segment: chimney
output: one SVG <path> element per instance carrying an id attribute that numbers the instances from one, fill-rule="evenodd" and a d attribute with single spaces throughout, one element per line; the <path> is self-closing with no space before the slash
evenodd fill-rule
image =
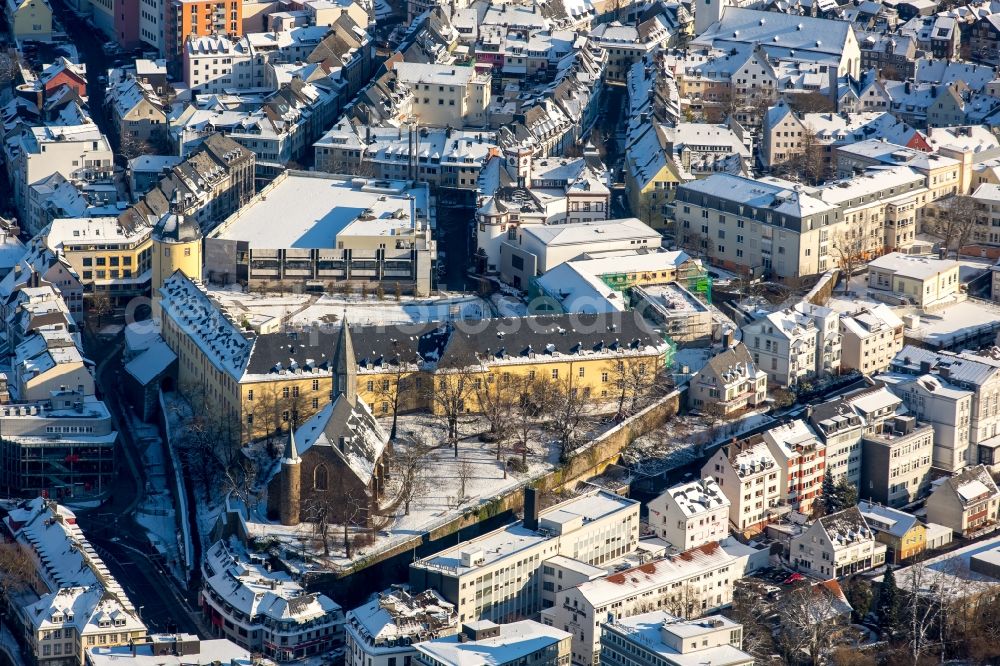
<path id="1" fill-rule="evenodd" d="M 539 515 L 539 511 L 537 493 L 537 489 L 530 487 L 526 487 L 524 491 L 524 511 L 523 526 L 527 529 L 534 530 L 538 530 Z"/>
<path id="2" fill-rule="evenodd" d="M 931 367 L 931 363 L 928 361 L 920 361 L 920 374 L 926 374 L 930 373 Z"/>

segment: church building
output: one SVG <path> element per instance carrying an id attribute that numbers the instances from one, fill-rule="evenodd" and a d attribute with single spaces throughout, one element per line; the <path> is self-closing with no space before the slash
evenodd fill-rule
<path id="1" fill-rule="evenodd" d="M 357 364 L 349 327 L 345 321 L 340 330 L 332 362 L 335 382 L 334 399 L 300 427 L 291 429 L 279 471 L 268 485 L 268 509 L 283 525 L 294 526 L 303 521 L 311 522 L 317 512 L 326 511 L 329 522 L 368 525 L 384 491 L 391 449 L 387 432 L 377 421 L 368 405 L 357 393 Z"/>

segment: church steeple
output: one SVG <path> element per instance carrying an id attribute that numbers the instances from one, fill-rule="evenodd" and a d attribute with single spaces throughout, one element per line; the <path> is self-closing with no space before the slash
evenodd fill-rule
<path id="1" fill-rule="evenodd" d="M 332 367 L 334 386 L 334 397 L 342 395 L 353 405 L 356 401 L 357 361 L 354 351 L 352 340 L 346 315 L 342 319 L 342 325 L 338 337 L 332 361 Z"/>

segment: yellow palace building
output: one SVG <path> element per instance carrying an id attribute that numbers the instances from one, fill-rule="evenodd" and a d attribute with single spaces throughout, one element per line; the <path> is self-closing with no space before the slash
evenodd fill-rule
<path id="1" fill-rule="evenodd" d="M 397 404 L 399 412 L 426 410 L 441 413 L 448 401 L 462 412 L 481 412 L 480 402 L 498 387 L 545 381 L 551 390 L 567 390 L 597 401 L 615 402 L 625 386 L 651 386 L 669 348 L 661 333 L 630 312 L 607 315 L 562 315 L 392 326 L 350 326 L 350 333 L 358 367 L 357 392 L 377 415 L 390 415 Z M 228 434 L 244 443 L 303 422 L 331 400 L 331 364 L 338 328 L 313 328 L 256 335 L 239 329 L 214 303 L 199 284 L 178 271 L 164 281 L 154 305 L 164 339 L 178 357 L 178 386 Z"/>

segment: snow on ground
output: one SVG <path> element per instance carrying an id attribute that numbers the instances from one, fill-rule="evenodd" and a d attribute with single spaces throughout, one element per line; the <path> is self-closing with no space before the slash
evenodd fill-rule
<path id="1" fill-rule="evenodd" d="M 506 293 L 496 293 L 491 296 L 491 300 L 498 314 L 502 317 L 523 317 L 528 315 L 527 304 L 518 296 Z"/>
<path id="2" fill-rule="evenodd" d="M 678 416 L 651 432 L 637 439 L 622 452 L 621 464 L 640 475 L 657 476 L 691 463 L 704 456 L 711 446 L 738 436 L 773 419 L 760 410 L 744 414 L 730 422 L 714 424 L 704 417 L 691 414 Z"/>
<path id="3" fill-rule="evenodd" d="M 187 582 L 180 555 L 179 533 L 173 497 L 169 488 L 171 481 L 166 469 L 164 444 L 155 426 L 138 421 L 129 413 L 130 428 L 142 453 L 143 465 L 146 472 L 147 482 L 144 500 L 137 508 L 133 518 L 146 530 L 148 540 L 163 557 L 171 573 L 178 581 Z"/>
<path id="4" fill-rule="evenodd" d="M 527 469 L 522 474 L 509 469 L 505 479 L 504 471 L 505 461 L 521 456 L 509 443 L 497 461 L 495 443 L 481 442 L 477 434 L 488 430 L 487 422 L 478 418 L 465 419 L 460 426 L 459 457 L 455 457 L 454 448 L 446 443 L 446 424 L 442 418 L 426 414 L 401 415 L 398 422 L 398 440 L 394 446 L 397 461 L 413 444 L 434 447 L 423 458 L 426 462 L 422 466 L 424 491 L 413 498 L 408 516 L 402 502 L 387 516 L 374 543 L 366 543 L 353 550 L 352 560 L 386 550 L 444 524 L 497 498 L 506 495 L 555 468 L 559 459 L 559 448 L 543 430 L 534 431 L 527 459 Z M 330 532 L 331 556 L 321 557 L 322 545 L 312 524 L 305 523 L 292 527 L 283 526 L 265 517 L 266 501 L 261 500 L 251 510 L 247 525 L 252 535 L 284 544 L 286 557 L 307 551 L 314 554 L 302 569 L 342 567 L 350 563 L 344 552 L 342 527 L 333 527 Z M 401 470 L 396 470 L 382 507 L 393 506 L 399 493 Z M 584 434 L 580 441 L 589 441 L 615 424 L 596 420 L 593 431 Z M 356 536 L 362 536 L 365 530 L 352 530 Z M 466 476 L 464 494 L 462 494 L 462 476 Z M 383 424 L 387 431 L 391 428 L 391 420 Z M 231 506 L 243 506 L 231 500 Z"/>
<path id="5" fill-rule="evenodd" d="M 275 316 L 285 325 L 329 324 L 340 320 L 345 314 L 351 323 L 364 325 L 399 324 L 466 319 L 479 319 L 490 316 L 490 309 L 482 299 L 473 295 L 443 293 L 437 298 L 417 298 L 403 295 L 397 302 L 394 294 L 388 293 L 380 300 L 375 294 L 363 298 L 358 294 L 324 294 L 320 296 L 305 294 L 272 294 L 246 293 L 229 288 L 212 289 L 208 292 L 226 308 L 236 320 Z"/>

